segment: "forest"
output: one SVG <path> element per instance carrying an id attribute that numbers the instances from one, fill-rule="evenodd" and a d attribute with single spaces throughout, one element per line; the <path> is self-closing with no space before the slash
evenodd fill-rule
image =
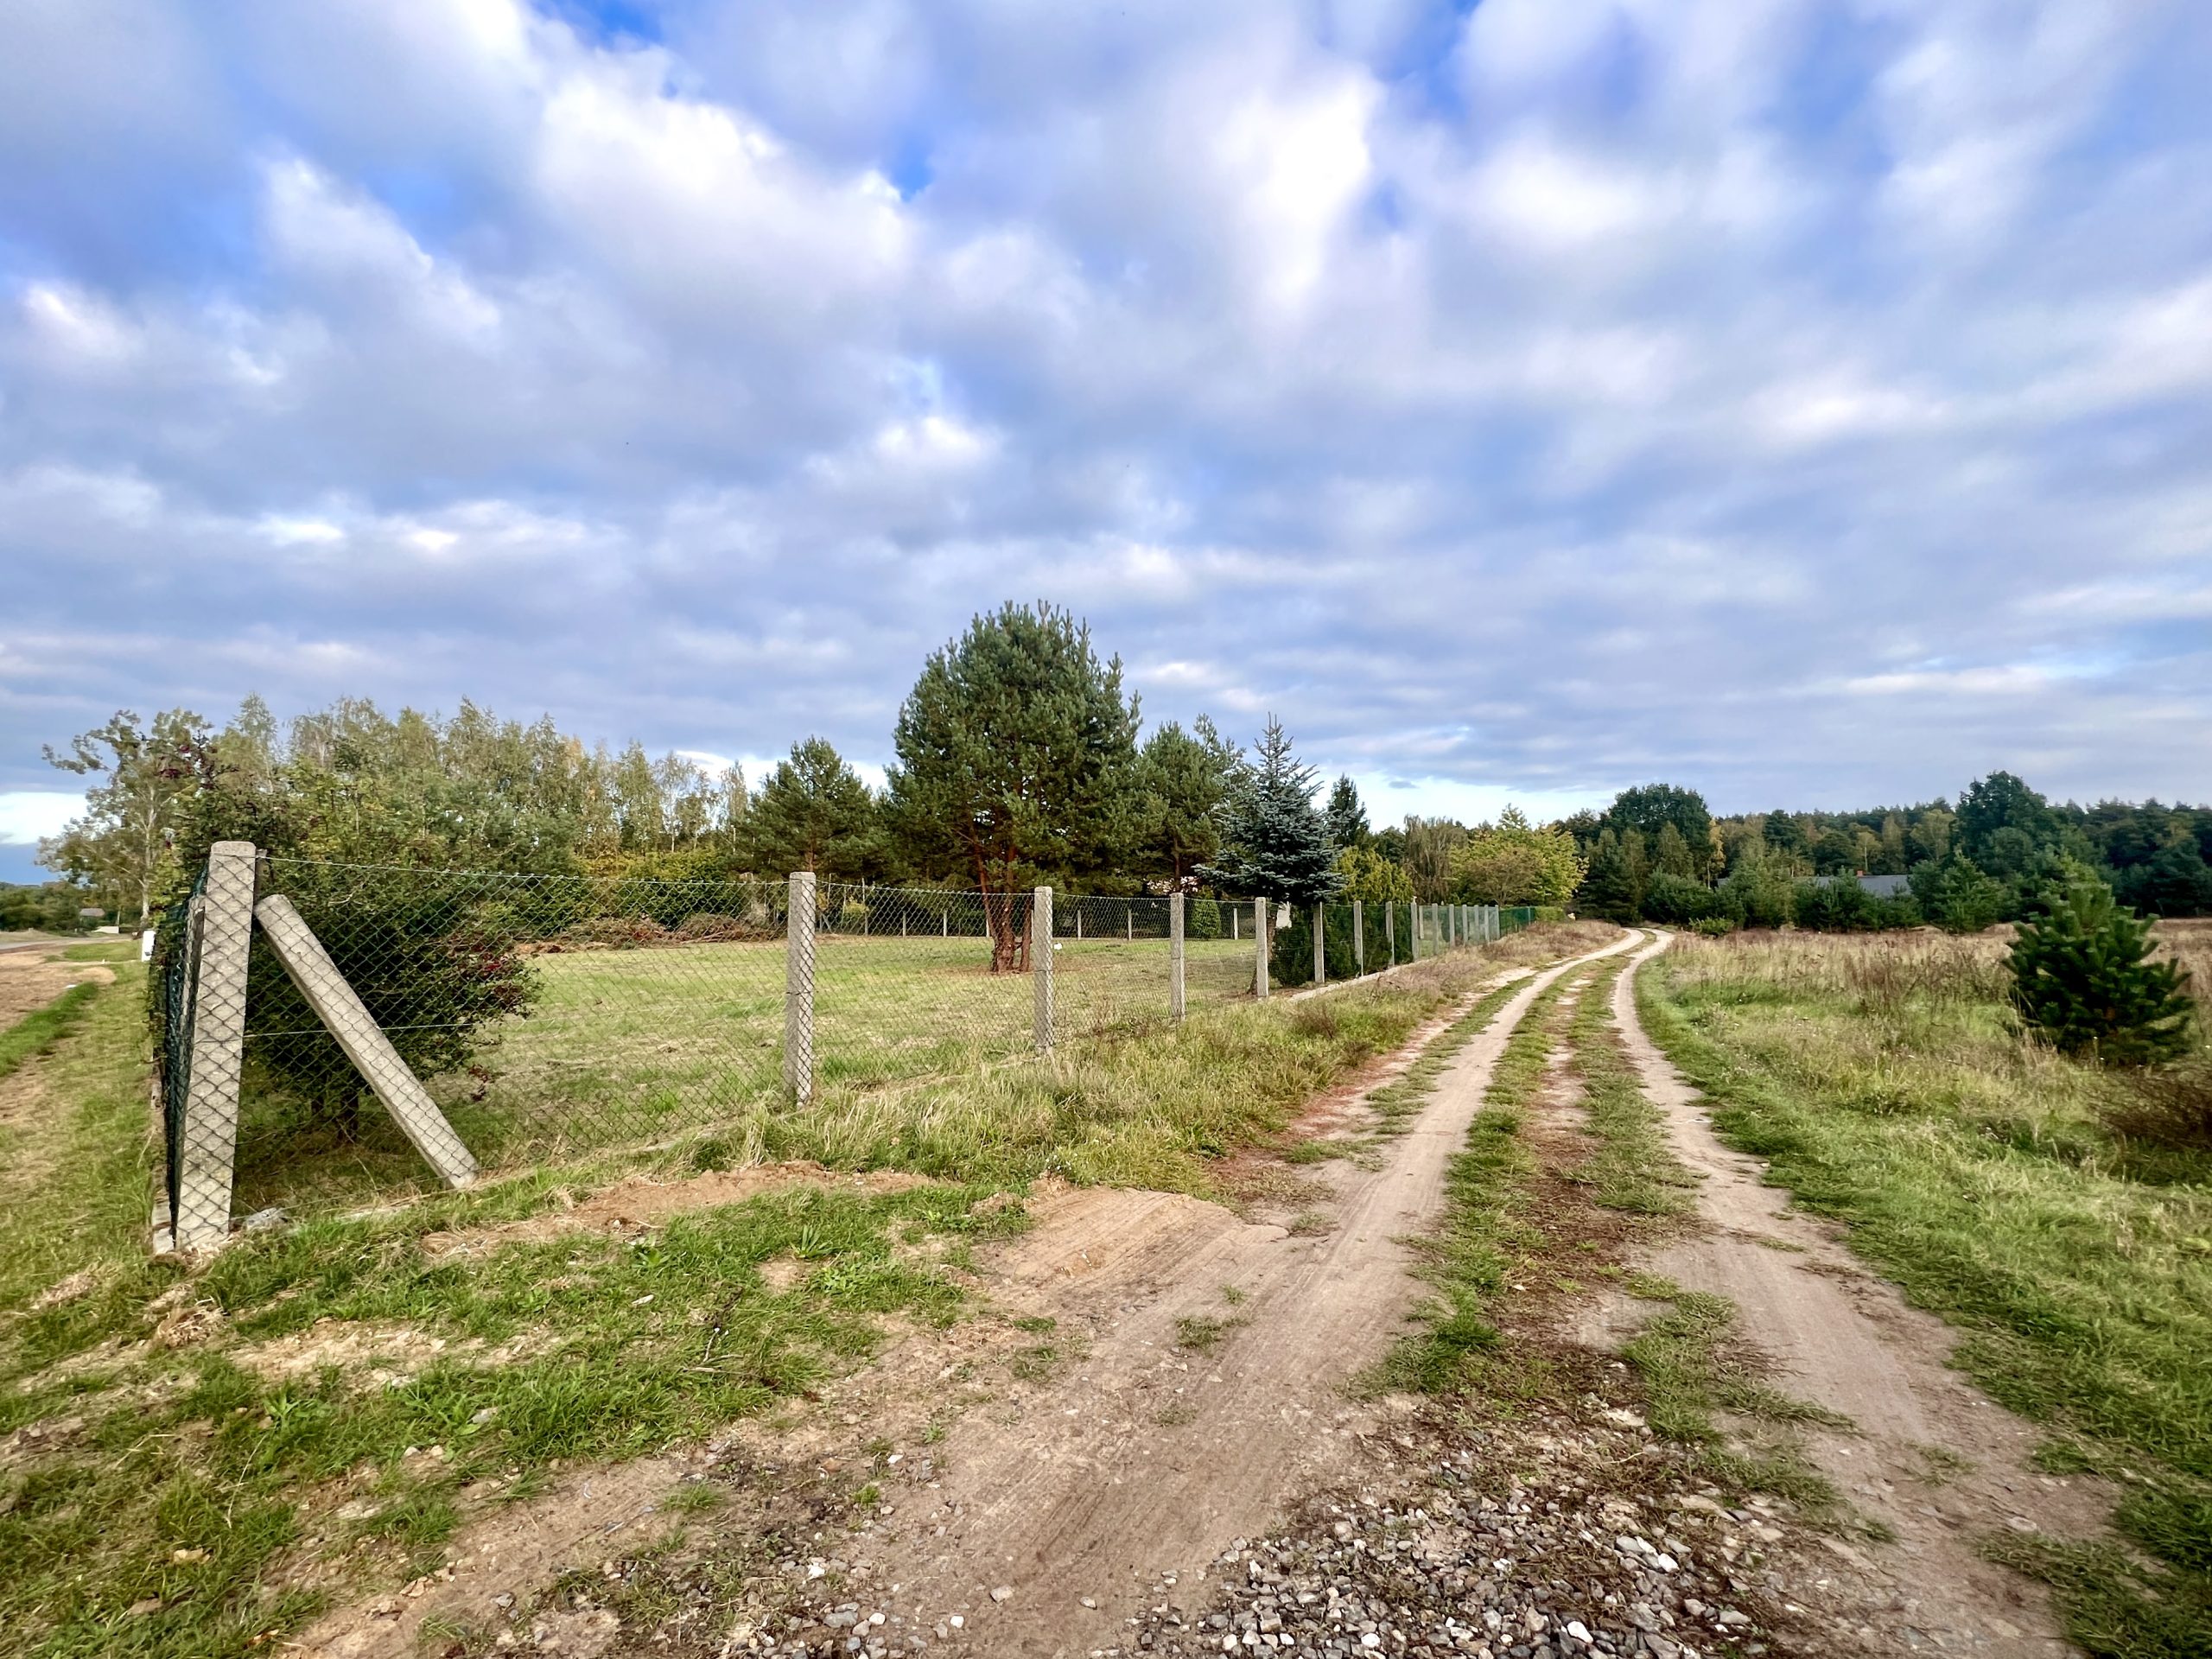
<path id="1" fill-rule="evenodd" d="M 813 870 L 831 880 L 1006 890 L 1044 881 L 1074 893 L 1262 893 L 1300 904 L 1336 897 L 1554 906 L 1618 921 L 1647 920 L 1718 932 L 1745 926 L 1856 931 L 1931 924 L 1963 932 L 2022 917 L 2062 869 L 2092 869 L 2139 912 L 2171 917 L 2212 914 L 2212 808 L 2145 802 L 2056 803 L 2005 771 L 1971 782 L 1953 799 L 1867 809 L 1715 815 L 1695 787 L 1658 782 L 1623 790 L 1606 808 L 1538 825 L 1512 807 L 1483 824 L 1424 817 L 1374 827 L 1349 775 L 1326 787 L 1273 721 L 1247 747 L 1205 717 L 1145 727 L 1118 658 L 1101 658 L 1084 623 L 1054 607 L 1008 606 L 984 616 L 929 659 L 897 718 L 885 787 L 874 790 L 829 741 L 809 734 L 757 779 L 690 754 L 587 744 L 544 717 L 524 723 L 464 701 L 450 716 L 350 698 L 282 721 L 256 696 L 220 727 L 184 709 L 143 720 L 126 710 L 48 757 L 90 783 L 86 813 L 40 849 L 60 882 L 0 889 L 0 927 L 67 931 L 105 918 L 129 925 L 156 912 L 191 877 L 213 840 L 237 836 L 286 855 L 365 864 L 676 879 Z"/>

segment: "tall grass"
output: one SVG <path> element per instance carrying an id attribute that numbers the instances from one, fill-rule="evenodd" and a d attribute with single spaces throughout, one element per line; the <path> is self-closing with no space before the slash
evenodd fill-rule
<path id="1" fill-rule="evenodd" d="M 1716 1104 L 1715 1122 L 1733 1145 L 1761 1155 L 1801 1203 L 1849 1223 L 1853 1244 L 1898 1281 L 1910 1298 L 1962 1327 L 1956 1361 L 2004 1403 L 2050 1426 L 2069 1457 L 2113 1473 L 2130 1493 L 2117 1519 L 2148 1557 L 2045 1555 L 2079 1641 L 2095 1652 L 2141 1658 L 2212 1651 L 2212 1156 L 2142 1147 L 2104 1127 L 2131 1089 L 2127 1078 L 2058 1056 L 2018 1036 L 2003 1003 L 2002 940 L 1916 936 L 1898 941 L 1786 936 L 1681 943 L 1638 981 L 1651 1032 Z"/>

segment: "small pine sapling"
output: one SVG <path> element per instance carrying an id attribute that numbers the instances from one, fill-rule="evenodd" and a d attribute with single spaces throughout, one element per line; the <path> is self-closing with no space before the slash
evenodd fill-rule
<path id="1" fill-rule="evenodd" d="M 2189 975 L 2172 963 L 2152 961 L 2149 924 L 2117 905 L 2110 887 L 2087 868 L 2075 865 L 2044 895 L 2044 915 L 2022 924 L 2010 954 L 2014 985 L 2011 999 L 2024 1025 L 2063 1052 L 2093 1056 L 2107 1065 L 2140 1066 L 2176 1059 L 2190 1047 L 2194 1004 L 2186 988 Z"/>

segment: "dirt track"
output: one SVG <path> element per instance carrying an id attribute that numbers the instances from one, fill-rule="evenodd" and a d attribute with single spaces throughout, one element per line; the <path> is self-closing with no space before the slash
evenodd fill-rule
<path id="1" fill-rule="evenodd" d="M 1070 1192 L 1020 1244 L 1003 1268 L 1010 1281 L 1050 1284 L 1057 1317 L 1086 1330 L 1091 1354 L 1051 1400 L 1032 1402 L 1016 1426 L 971 1414 L 944 1444 L 942 1536 L 918 1530 L 882 1551 L 875 1567 L 925 1609 L 960 1611 L 976 1652 L 1083 1652 L 1113 1643 L 1162 1574 L 1195 1573 L 1231 1542 L 1266 1527 L 1289 1491 L 1335 1472 L 1351 1446 L 1342 1386 L 1395 1340 L 1417 1292 L 1402 1240 L 1433 1225 L 1442 1202 L 1446 1161 L 1462 1145 L 1505 1038 L 1541 989 L 1569 970 L 1569 963 L 1535 975 L 1450 1066 L 1420 1117 L 1373 1170 L 1335 1165 L 1336 1224 L 1323 1236 L 1301 1238 L 1193 1200 L 1108 1189 Z M 1179 1319 L 1239 1320 L 1210 1354 L 1177 1348 Z"/>
<path id="2" fill-rule="evenodd" d="M 749 1424 L 707 1453 L 594 1473 L 463 1535 L 452 1575 L 371 1622 L 356 1609 L 310 1632 L 305 1649 L 327 1655 L 407 1652 L 427 1613 L 482 1618 L 502 1592 L 524 1603 L 563 1565 L 634 1552 L 666 1525 L 656 1505 L 677 1482 L 714 1466 L 744 1471 L 752 1494 L 711 1526 L 728 1538 L 769 1537 L 783 1559 L 755 1577 L 763 1592 L 699 1651 L 798 1650 L 789 1634 L 820 1621 L 807 1651 L 1066 1655 L 1128 1652 L 1137 1625 L 1158 1616 L 1163 1584 L 1184 1610 L 1214 1606 L 1222 1560 L 1301 1508 L 1376 1476 L 1412 1442 L 1397 1404 L 1354 1405 L 1343 1386 L 1396 1338 L 1418 1291 L 1404 1242 L 1438 1220 L 1447 1160 L 1460 1148 L 1505 1041 L 1542 988 L 1592 959 L 1631 948 L 1636 935 L 1533 976 L 1446 1069 L 1417 1121 L 1370 1165 L 1325 1165 L 1317 1224 L 1293 1230 L 1192 1198 L 1146 1192 L 1056 1188 L 1032 1201 L 1035 1227 L 979 1264 L 999 1320 L 910 1338 L 798 1422 Z M 2024 1463 L 2034 1435 L 1943 1366 L 1953 1334 L 1864 1271 L 1826 1225 L 1792 1211 L 1751 1161 L 1719 1146 L 1688 1089 L 1649 1043 L 1635 1018 L 1631 969 L 1617 981 L 1612 1010 L 1647 1095 L 1665 1114 L 1679 1156 L 1701 1177 L 1700 1221 L 1632 1263 L 1736 1302 L 1745 1341 L 1774 1363 L 1781 1387 L 1849 1416 L 1853 1431 L 1820 1431 L 1807 1446 L 1859 1516 L 1891 1529 L 1895 1543 L 1856 1542 L 1795 1529 L 1740 1587 L 1783 1613 L 1769 1652 L 1904 1654 L 1929 1649 L 2044 1659 L 2067 1652 L 2040 1590 L 1977 1555 L 1972 1535 L 2005 1527 L 2094 1531 L 2109 1499 L 2092 1485 L 2038 1475 Z M 516 1645 L 567 1654 L 669 1651 L 653 1634 L 557 1610 Z M 1588 1344 L 1597 1366 L 1650 1314 L 1649 1306 L 1592 1294 L 1563 1313 L 1560 1340 Z M 792 1488 L 847 1485 L 861 1467 L 880 1472 L 881 1507 L 789 1523 Z M 1050 1325 L 1046 1362 L 998 1385 L 995 1366 Z M 1615 1530 L 1619 1495 L 1565 1524 Z M 1599 1458 L 1641 1456 L 1634 1434 Z M 1573 1116 L 1571 1087 L 1547 1113 Z"/>

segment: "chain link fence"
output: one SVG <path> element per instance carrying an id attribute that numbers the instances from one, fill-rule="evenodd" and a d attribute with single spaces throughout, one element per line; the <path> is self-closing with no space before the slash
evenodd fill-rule
<path id="1" fill-rule="evenodd" d="M 219 1236 L 229 1222 L 233 1169 L 242 1206 L 293 1192 L 286 1171 L 341 1166 L 359 1188 L 419 1179 L 424 1157 L 457 1185 L 479 1167 L 521 1167 L 587 1147 L 651 1142 L 821 1089 L 864 1090 L 1005 1064 L 1058 1043 L 1131 1034 L 1174 1020 L 1173 902 L 1161 895 L 1054 895 L 1040 928 L 1039 894 L 812 881 L 807 950 L 793 950 L 793 881 L 523 874 L 372 866 L 270 856 L 225 842 L 187 905 L 173 907 L 158 937 L 152 994 L 169 1206 L 180 1241 Z M 1192 896 L 1182 900 L 1184 1004 L 1192 1010 L 1254 997 L 1263 910 L 1271 988 L 1313 978 L 1313 912 Z M 1377 972 L 1497 931 L 1440 906 L 1325 906 L 1323 967 L 1332 981 Z"/>

